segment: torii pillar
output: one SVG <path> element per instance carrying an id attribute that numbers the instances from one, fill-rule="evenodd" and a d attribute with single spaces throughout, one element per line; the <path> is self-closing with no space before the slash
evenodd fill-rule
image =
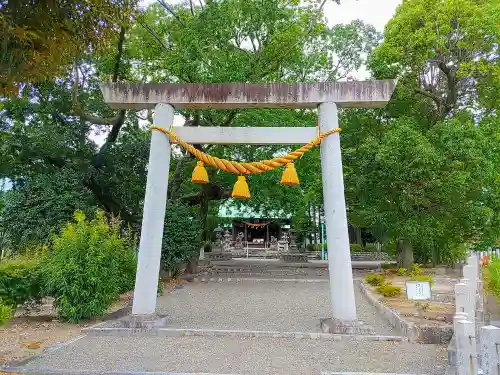
<path id="1" fill-rule="evenodd" d="M 112 107 L 118 109 L 155 109 L 153 124 L 167 129 L 173 125 L 174 108 L 203 109 L 212 108 L 225 109 L 248 108 L 318 108 L 320 130 L 325 132 L 338 127 L 338 107 L 351 108 L 377 108 L 385 106 L 390 99 L 396 84 L 394 80 L 375 81 L 280 84 L 107 84 L 101 86 L 105 101 Z M 361 324 L 357 322 L 344 191 L 339 133 L 334 133 L 322 141 L 321 148 L 321 161 L 329 271 L 332 313 L 330 318 L 321 320 L 322 329 L 327 332 L 338 333 L 362 333 Z M 137 318 L 152 319 L 155 313 L 157 289 L 167 194 L 170 157 L 170 138 L 155 130 L 152 135 L 137 271 L 132 313 Z M 174 127 L 173 132 L 188 143 L 207 144 L 280 144 L 303 145 L 316 137 L 316 128 L 303 128 L 278 127 L 268 128 Z"/>

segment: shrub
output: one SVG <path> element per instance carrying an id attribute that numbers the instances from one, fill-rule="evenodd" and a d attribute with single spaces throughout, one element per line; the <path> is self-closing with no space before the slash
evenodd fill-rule
<path id="1" fill-rule="evenodd" d="M 164 232 L 162 246 L 162 263 L 164 268 L 176 275 L 182 264 L 186 262 L 199 252 L 201 245 L 201 241 L 199 237 L 201 230 L 200 222 L 196 213 L 191 212 L 188 206 L 176 202 L 167 206 Z"/>
<path id="2" fill-rule="evenodd" d="M 394 256 L 397 254 L 397 247 L 395 242 L 388 242 L 383 245 L 381 251 Z"/>
<path id="3" fill-rule="evenodd" d="M 412 277 L 416 277 L 422 275 L 423 272 L 422 265 L 415 263 L 412 267 L 410 272 L 410 276 Z"/>
<path id="4" fill-rule="evenodd" d="M 135 277 L 136 259 L 134 248 L 129 237 L 120 235 L 120 228 L 118 220 L 108 221 L 102 211 L 98 211 L 95 219 L 87 220 L 82 211 L 77 211 L 74 216 L 76 222 L 67 224 L 62 230 L 60 236 L 55 236 L 53 242 L 53 248 L 47 255 L 42 263 L 42 271 L 47 293 L 54 297 L 58 313 L 61 319 L 72 322 L 76 322 L 82 319 L 89 319 L 103 314 L 106 310 L 117 298 L 122 291 L 132 289 Z"/>
<path id="5" fill-rule="evenodd" d="M 350 245 L 350 251 L 353 252 L 362 252 L 363 250 L 362 246 L 358 244 L 353 243 L 351 244 Z"/>
<path id="6" fill-rule="evenodd" d="M 374 273 L 366 275 L 365 280 L 367 283 L 373 286 L 378 286 L 383 284 L 385 280 L 385 276 L 381 274 L 375 274 Z"/>
<path id="7" fill-rule="evenodd" d="M 377 245 L 372 243 L 367 243 L 365 246 L 365 251 L 370 252 L 377 252 L 378 250 Z"/>
<path id="8" fill-rule="evenodd" d="M 500 258 L 493 258 L 490 262 L 487 268 L 483 268 L 483 277 L 486 283 L 488 292 L 494 295 L 497 299 L 500 304 Z"/>
<path id="9" fill-rule="evenodd" d="M 400 267 L 402 268 L 398 268 L 397 273 L 397 275 L 401 276 L 405 276 L 407 272 L 407 270 L 408 269 L 404 268 Z"/>
<path id="10" fill-rule="evenodd" d="M 433 279 L 431 275 L 416 275 L 418 276 L 413 276 L 409 279 L 412 281 L 428 281 L 431 286 L 432 286 L 433 282 Z"/>
<path id="11" fill-rule="evenodd" d="M 6 303 L 1 300 L 0 301 L 0 326 L 6 323 L 12 318 L 13 310 L 14 310 L 12 305 Z"/>
<path id="12" fill-rule="evenodd" d="M 0 263 L 0 299 L 5 305 L 9 305 L 14 308 L 18 305 L 30 301 L 37 301 L 41 299 L 42 295 L 42 282 L 40 270 L 40 262 L 41 254 L 32 254 L 30 257 L 26 256 L 19 256 L 9 260 Z"/>
<path id="13" fill-rule="evenodd" d="M 381 285 L 377 288 L 377 292 L 381 294 L 385 297 L 393 297 L 401 295 L 401 288 L 396 286 L 394 286 L 389 283 Z"/>
<path id="14" fill-rule="evenodd" d="M 381 269 L 386 270 L 391 269 L 393 265 L 391 263 L 385 262 L 381 264 Z"/>

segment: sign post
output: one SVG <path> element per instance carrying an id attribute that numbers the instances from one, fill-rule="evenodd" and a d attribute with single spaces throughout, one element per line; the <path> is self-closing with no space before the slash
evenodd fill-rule
<path id="1" fill-rule="evenodd" d="M 431 289 L 429 281 L 406 281 L 406 288 L 407 298 L 410 300 L 427 300 L 431 299 Z"/>

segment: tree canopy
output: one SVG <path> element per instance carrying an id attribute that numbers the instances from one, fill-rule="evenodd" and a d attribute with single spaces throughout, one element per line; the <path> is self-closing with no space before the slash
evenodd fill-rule
<path id="1" fill-rule="evenodd" d="M 46 242 L 78 209 L 87 212 L 100 208 L 120 217 L 138 231 L 141 222 L 152 111 L 112 110 L 104 103 L 98 86 L 102 82 L 170 83 L 267 82 L 317 82 L 350 79 L 365 64 L 373 78 L 399 78 L 397 90 L 385 109 L 346 109 L 341 111 L 342 147 L 349 223 L 370 230 L 380 242 L 396 242 L 409 262 L 413 253 L 419 261 L 452 262 L 467 243 L 490 245 L 500 238 L 500 203 L 499 172 L 500 158 L 499 101 L 500 79 L 498 55 L 500 5 L 490 1 L 457 0 L 445 1 L 404 0 L 381 36 L 373 27 L 358 20 L 339 25 L 328 25 L 323 14 L 324 2 L 232 0 L 189 1 L 173 5 L 161 0 L 141 10 L 133 1 L 91 0 L 68 2 L 68 7 L 52 10 L 53 2 L 37 2 L 33 12 L 24 12 L 30 1 L 9 2 L 1 16 L 4 41 L 1 60 L 0 145 L 0 177 L 12 181 L 13 189 L 4 194 L 0 217 L 0 230 L 10 247 L 20 250 L 30 242 Z M 179 207 L 179 212 L 168 210 L 173 228 L 187 225 L 186 217 L 198 218 L 191 228 L 200 240 L 189 244 L 187 234 L 183 254 L 164 253 L 164 261 L 171 264 L 191 257 L 199 244 L 209 240 L 220 205 L 225 202 L 257 212 L 288 214 L 303 237 L 315 230 L 323 199 L 318 148 L 308 153 L 295 164 L 302 184 L 295 187 L 279 186 L 280 171 L 249 177 L 253 198 L 247 202 L 228 200 L 236 177 L 209 169 L 210 183 L 202 186 L 191 184 L 190 175 L 196 160 L 175 146 L 171 162 L 168 207 Z M 186 126 L 315 126 L 318 118 L 315 110 L 259 109 L 221 111 L 213 110 L 178 110 Z M 195 145 L 216 156 L 245 161 L 265 159 L 291 151 L 292 146 L 247 146 Z M 171 248 L 172 238 L 165 238 L 166 248 Z"/>

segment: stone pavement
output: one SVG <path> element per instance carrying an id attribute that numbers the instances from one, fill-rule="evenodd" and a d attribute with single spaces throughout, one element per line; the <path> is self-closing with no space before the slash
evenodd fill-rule
<path id="1" fill-rule="evenodd" d="M 319 332 L 319 319 L 330 316 L 328 285 L 325 279 L 316 282 L 266 281 L 248 281 L 230 282 L 188 283 L 183 287 L 158 298 L 157 312 L 168 316 L 168 328 L 211 329 L 223 329 L 230 330 L 237 335 L 210 336 L 198 335 L 150 337 L 85 336 L 73 342 L 34 358 L 10 370 L 26 374 L 67 374 L 92 375 L 97 374 L 136 375 L 155 372 L 174 374 L 184 373 L 260 375 L 266 374 L 297 375 L 318 375 L 334 372 L 366 372 L 440 375 L 445 373 L 447 352 L 444 346 L 415 344 L 406 342 L 354 340 L 331 341 L 319 338 L 271 337 L 253 337 L 239 336 L 236 330 L 271 330 L 285 332 Z M 378 335 L 398 335 L 367 302 L 355 287 L 359 318 L 372 325 Z"/>
<path id="2" fill-rule="evenodd" d="M 104 373 L 108 371 L 118 372 L 122 375 L 156 371 L 182 373 L 265 375 L 319 375 L 323 372 L 332 371 L 401 373 L 440 375 L 445 373 L 445 349 L 434 345 L 420 345 L 407 343 L 350 341 L 340 342 L 299 339 L 213 337 L 93 337 L 87 336 L 63 348 L 28 362 L 21 370 L 27 375 L 32 371 L 70 375 L 76 370 L 81 374 Z"/>
<path id="3" fill-rule="evenodd" d="M 242 330 L 269 330 L 295 332 L 320 332 L 319 320 L 330 316 L 330 299 L 327 279 L 321 282 L 258 281 L 192 283 L 158 298 L 157 312 L 168 317 L 169 326 L 176 328 L 233 329 Z M 359 288 L 355 287 L 358 318 L 368 324 L 373 326 L 377 334 L 384 335 L 400 335 L 377 312 L 360 293 Z"/>

